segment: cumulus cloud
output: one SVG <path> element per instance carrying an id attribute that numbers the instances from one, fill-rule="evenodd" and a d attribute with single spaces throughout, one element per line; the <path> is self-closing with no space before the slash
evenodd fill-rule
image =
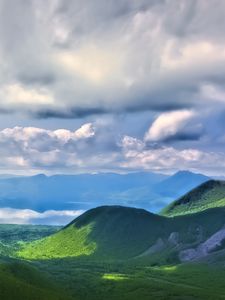
<path id="1" fill-rule="evenodd" d="M 193 148 L 179 149 L 169 146 L 165 146 L 161 147 L 154 147 L 151 149 L 146 149 L 143 151 L 133 149 L 125 152 L 125 158 L 123 162 L 121 162 L 121 166 L 126 169 L 131 170 L 136 170 L 138 169 L 164 172 L 168 172 L 182 170 L 186 169 L 194 171 L 200 171 L 207 174 L 223 174 L 225 166 L 223 162 L 223 158 L 224 154 L 215 152 L 203 151 Z"/>
<path id="2" fill-rule="evenodd" d="M 136 149 L 140 150 L 143 150 L 145 146 L 145 143 L 142 141 L 136 138 L 129 136 L 125 135 L 122 139 L 122 143 L 121 144 L 123 149 L 127 150 L 131 150 L 133 149 L 138 150 Z"/>
<path id="3" fill-rule="evenodd" d="M 86 123 L 74 131 L 64 129 L 50 130 L 32 127 L 21 127 L 7 128 L 0 131 L 0 154 L 2 158 L 4 158 L 0 164 L 0 169 L 21 170 L 30 170 L 34 169 L 39 170 L 53 170 L 58 171 L 66 170 L 71 171 L 73 170 L 78 172 L 84 170 L 101 167 L 107 168 L 107 166 L 117 154 L 113 152 L 118 148 L 116 140 L 112 140 L 110 134 L 106 134 L 106 130 L 99 128 L 98 129 L 91 123 Z"/>
<path id="4" fill-rule="evenodd" d="M 205 100 L 211 101 L 215 93 L 211 91 L 212 97 L 208 97 L 205 92 L 208 86 L 216 86 L 219 92 L 224 85 L 225 41 L 224 37 L 225 15 L 225 3 L 220 0 L 215 2 L 202 0 L 194 1 L 177 0 L 173 1 L 136 0 L 107 1 L 107 5 L 103 0 L 83 1 L 79 0 L 39 1 L 24 1 L 0 0 L 0 7 L 0 108 L 0 112 L 23 112 L 38 118 L 48 118 L 52 117 L 71 118 L 83 117 L 92 114 L 143 111 L 150 109 L 163 111 L 204 105 Z"/>
<path id="5" fill-rule="evenodd" d="M 0 223 L 3 224 L 37 224 L 46 225 L 44 224 L 53 225 L 65 225 L 70 222 L 75 218 L 83 213 L 85 211 L 79 210 L 68 210 L 70 211 L 65 210 L 61 211 L 51 210 L 46 211 L 41 213 L 33 210 L 27 209 L 22 209 L 4 208 L 0 208 Z"/>
<path id="6" fill-rule="evenodd" d="M 0 167 L 1 173 L 8 172 L 25 174 L 29 172 L 35 173 L 42 172 L 49 174 L 58 173 L 70 173 L 111 171 L 120 172 L 127 172 L 135 170 L 146 170 L 169 171 L 181 169 L 204 170 L 209 171 L 216 168 L 223 169 L 224 165 L 221 163 L 223 154 L 216 151 L 212 151 L 200 149 L 189 144 L 185 144 L 178 148 L 172 142 L 165 142 L 174 135 L 177 137 L 180 129 L 185 122 L 193 117 L 193 113 L 188 111 L 183 111 L 183 115 L 177 112 L 162 114 L 155 120 L 147 133 L 143 138 L 127 135 L 114 134 L 113 127 L 112 130 L 103 123 L 88 123 L 84 124 L 79 128 L 73 131 L 64 129 L 50 130 L 32 127 L 21 127 L 7 128 L 0 131 L 0 152 L 1 158 Z"/>
<path id="7" fill-rule="evenodd" d="M 193 111 L 187 110 L 183 110 L 179 111 L 176 111 L 160 114 L 153 123 L 145 135 L 145 140 L 147 141 L 151 141 L 156 142 L 166 140 L 177 137 L 178 138 L 185 138 L 184 129 L 188 122 L 196 115 Z"/>

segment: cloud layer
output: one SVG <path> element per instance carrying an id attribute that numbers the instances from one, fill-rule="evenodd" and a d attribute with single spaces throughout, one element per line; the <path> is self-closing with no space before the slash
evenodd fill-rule
<path id="1" fill-rule="evenodd" d="M 196 1 L 174 0 L 176 1 L 134 0 L 106 1 L 101 0 L 85 1 L 78 0 L 38 1 L 34 0 L 26 1 L 0 0 L 0 7 L 0 109 L 2 113 L 20 112 L 40 118 L 60 117 L 65 118 L 82 117 L 92 114 L 97 114 L 154 110 L 163 111 L 194 107 L 217 102 L 224 103 L 225 51 L 224 29 L 225 23 L 225 2 L 220 0 L 212 1 L 200 0 Z"/>
<path id="2" fill-rule="evenodd" d="M 65 225 L 67 224 L 75 218 L 83 213 L 84 212 L 80 210 L 76 211 L 71 210 L 69 211 L 59 211 L 51 210 L 40 213 L 33 210 L 27 209 L 20 209 L 4 208 L 0 208 L 0 223 L 3 224 L 36 224 L 47 225 L 45 224 L 52 225 Z"/>
<path id="3" fill-rule="evenodd" d="M 177 111 L 161 114 L 154 122 L 149 129 L 145 136 L 145 140 L 147 141 L 151 141 L 156 142 L 174 138 L 183 132 L 185 127 L 187 124 L 189 120 L 193 119 L 194 115 L 195 115 L 192 111 L 184 110 L 182 111 Z"/>
<path id="4" fill-rule="evenodd" d="M 191 145 L 193 129 L 200 128 L 194 124 L 194 113 L 182 110 L 169 113 L 164 113 L 156 117 L 149 129 L 140 137 L 127 135 L 115 134 L 110 126 L 96 122 L 83 124 L 82 126 L 74 131 L 64 129 L 50 130 L 32 127 L 21 127 L 7 128 L 0 131 L 0 153 L 1 157 L 0 168 L 2 173 L 6 170 L 16 173 L 20 173 L 25 174 L 41 172 L 50 174 L 59 173 L 71 173 L 108 171 L 123 172 L 142 170 L 153 170 L 163 172 L 171 172 L 181 169 L 200 170 L 207 173 L 212 173 L 219 169 L 221 173 L 225 166 L 222 158 L 224 154 L 222 152 L 212 151 L 199 147 L 200 139 L 194 140 Z M 187 128 L 184 127 L 191 119 L 192 125 Z M 222 139 L 217 143 L 223 143 Z"/>

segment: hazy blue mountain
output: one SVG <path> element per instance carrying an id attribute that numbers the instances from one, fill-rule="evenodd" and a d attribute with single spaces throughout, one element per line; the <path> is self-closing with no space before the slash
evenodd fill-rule
<path id="1" fill-rule="evenodd" d="M 61 210 L 70 209 L 81 209 L 86 210 L 103 204 L 114 205 L 112 204 L 130 206 L 144 208 L 153 211 L 158 211 L 167 204 L 192 188 L 195 187 L 208 178 L 200 174 L 195 174 L 188 172 L 179 172 L 172 176 L 170 176 L 148 172 L 138 172 L 140 173 L 120 174 L 109 173 L 91 174 L 67 175 L 62 175 L 46 176 L 42 174 L 29 177 L 0 178 L 0 207 L 8 207 L 20 209 L 28 208 L 39 211 L 43 211 L 51 209 Z"/>
<path id="2" fill-rule="evenodd" d="M 154 186 L 154 190 L 159 194 L 163 196 L 176 198 L 181 196 L 188 192 L 197 186 L 209 180 L 210 180 L 210 178 L 204 175 L 190 172 L 191 171 L 180 171 L 167 178 Z"/>

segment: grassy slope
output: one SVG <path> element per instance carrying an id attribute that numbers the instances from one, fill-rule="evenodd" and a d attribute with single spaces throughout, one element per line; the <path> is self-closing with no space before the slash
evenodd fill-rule
<path id="1" fill-rule="evenodd" d="M 132 257 L 147 247 L 159 237 L 166 237 L 173 231 L 179 231 L 181 239 L 188 243 L 194 242 L 197 230 L 202 226 L 201 238 L 205 239 L 223 226 L 225 217 L 225 208 L 215 208 L 199 213 L 172 218 L 167 218 L 154 215 L 142 210 L 118 207 L 101 207 L 92 210 L 79 217 L 64 229 L 50 237 L 29 244 L 21 250 L 20 255 L 29 258 L 42 259 L 34 262 L 41 270 L 47 271 L 54 281 L 73 294 L 73 299 L 96 300 L 102 299 L 115 300 L 133 300 L 139 298 L 143 300 L 154 299 L 188 300 L 193 299 L 206 300 L 225 299 L 225 272 L 223 268 L 203 265 L 187 265 L 150 267 L 150 260 L 130 260 L 126 262 L 113 262 L 104 258 L 115 257 L 123 258 Z M 28 269 L 18 273 L 16 267 L 5 271 L 0 269 L 0 293 L 5 290 L 5 296 L 0 295 L 0 299 L 32 299 L 67 299 L 61 297 L 60 291 L 52 294 L 51 284 L 44 285 L 41 278 Z M 83 256 L 92 258 L 97 257 L 98 261 L 79 259 Z M 13 283 L 18 290 L 17 297 L 15 298 L 15 288 L 11 288 Z M 52 259 L 65 257 L 67 259 Z M 33 297 L 34 292 L 39 296 Z M 77 256 L 72 258 L 67 256 Z"/>
<path id="2" fill-rule="evenodd" d="M 225 207 L 225 182 L 221 181 L 211 180 L 207 182 L 194 189 L 169 205 L 161 212 L 162 215 L 167 216 L 175 216 L 194 213 L 202 211 L 208 209 L 216 207 Z"/>
<path id="3" fill-rule="evenodd" d="M 216 208 L 204 211 L 200 213 L 172 218 L 168 218 L 152 214 L 146 211 L 137 209 L 111 206 L 113 207 L 102 207 L 91 210 L 76 219 L 64 229 L 53 235 L 37 241 L 23 245 L 21 249 L 17 252 L 17 256 L 28 259 L 48 259 L 55 258 L 88 256 L 98 259 L 128 259 L 139 255 L 145 251 L 156 242 L 159 237 L 166 240 L 172 232 L 179 232 L 179 242 L 187 244 L 192 244 L 200 237 L 202 241 L 206 239 L 224 226 L 225 212 L 225 208 Z"/>
<path id="4" fill-rule="evenodd" d="M 0 299 L 3 300 L 32 300 L 69 300 L 69 298 L 66 293 L 61 291 L 52 284 L 43 274 L 38 272 L 35 268 L 23 263 L 13 262 L 8 263 L 4 262 L 5 263 L 0 263 Z"/>
<path id="5" fill-rule="evenodd" d="M 31 225 L 22 225 L 0 224 L 0 256 L 12 256 L 16 249 L 20 248 L 19 247 L 22 243 L 37 240 L 50 235 L 58 231 L 61 227 L 57 226 L 53 226 Z"/>
<path id="6" fill-rule="evenodd" d="M 33 243 L 26 245 L 19 253 L 20 256 L 27 258 L 56 258 L 72 256 L 90 255 L 94 255 L 98 257 L 111 257 L 128 258 L 134 256 L 143 252 L 150 244 L 155 242 L 156 238 L 166 230 L 163 217 L 151 214 L 143 210 L 121 207 L 105 207 L 90 210 L 77 219 L 64 229 L 54 235 Z"/>
<path id="7" fill-rule="evenodd" d="M 91 230 L 92 225 L 88 225 L 81 228 L 74 228 L 72 226 L 60 231 L 54 235 L 48 237 L 29 244 L 27 245 L 19 252 L 19 256 L 26 257 L 30 259 L 42 257 L 44 259 L 53 258 L 59 258 L 84 255 L 88 255 L 92 254 L 95 250 L 96 246 L 94 242 L 86 243 L 87 237 Z"/>
<path id="8" fill-rule="evenodd" d="M 75 259 L 68 259 L 70 260 L 44 261 L 40 263 L 39 267 L 44 269 L 53 274 L 54 280 L 64 285 L 78 300 L 98 300 L 102 299 L 115 300 L 134 300 L 138 299 L 145 300 L 153 299 L 164 300 L 174 299 L 178 300 L 199 300 L 213 300 L 224 299 L 225 293 L 225 269 L 216 267 L 204 265 L 185 265 L 173 266 L 151 267 L 145 264 L 141 265 L 134 263 L 106 263 L 80 262 Z"/>

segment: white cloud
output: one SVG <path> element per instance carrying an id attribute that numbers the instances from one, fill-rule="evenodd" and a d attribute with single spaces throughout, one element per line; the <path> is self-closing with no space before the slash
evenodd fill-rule
<path id="1" fill-rule="evenodd" d="M 56 137 L 64 142 L 68 142 L 70 140 L 89 139 L 88 138 L 94 137 L 95 133 L 95 129 L 92 123 L 87 123 L 83 125 L 80 128 L 73 132 L 64 129 L 60 129 L 53 131 L 52 135 L 56 135 Z"/>
<path id="2" fill-rule="evenodd" d="M 136 150 L 140 150 L 144 149 L 145 145 L 144 142 L 136 138 L 129 136 L 128 137 L 127 135 L 122 138 L 122 147 L 126 150 L 130 150 L 134 149 Z"/>
<path id="3" fill-rule="evenodd" d="M 95 131 L 92 123 L 88 123 L 83 125 L 78 129 L 76 130 L 74 134 L 76 138 L 80 139 L 85 138 L 83 139 L 93 137 L 95 135 Z"/>
<path id="4" fill-rule="evenodd" d="M 73 75 L 76 74 L 87 80 L 92 84 L 99 86 L 106 83 L 109 80 L 115 79 L 116 72 L 119 76 L 119 71 L 121 68 L 122 62 L 119 53 L 116 53 L 116 49 L 103 49 L 104 46 L 100 47 L 92 44 L 83 46 L 76 52 L 59 52 L 56 57 L 56 61 L 60 64 L 63 69 Z"/>
<path id="5" fill-rule="evenodd" d="M 212 101 L 216 101 L 220 102 L 225 103 L 225 90 L 223 88 L 210 84 L 205 84 L 201 86 L 200 91 L 200 95 L 204 98 Z"/>
<path id="6" fill-rule="evenodd" d="M 7 141 L 7 139 L 11 139 L 18 142 L 24 142 L 34 141 L 32 142 L 38 141 L 39 137 L 43 142 L 49 143 L 54 140 L 55 142 L 59 142 L 59 144 L 65 143 L 70 140 L 89 139 L 95 135 L 95 131 L 94 127 L 92 123 L 86 123 L 76 130 L 74 132 L 69 130 L 64 129 L 52 130 L 53 131 L 40 128 L 32 127 L 21 127 L 7 128 L 0 131 L 0 142 Z"/>
<path id="7" fill-rule="evenodd" d="M 164 146 L 166 147 L 154 148 L 149 150 L 147 149 L 143 151 L 135 150 L 130 150 L 125 152 L 125 158 L 121 165 L 123 167 L 129 169 L 140 169 L 165 172 L 168 172 L 187 169 L 194 171 L 199 170 L 204 173 L 205 172 L 215 172 L 215 170 L 219 170 L 219 172 L 225 168 L 225 164 L 221 163 L 223 155 L 222 153 L 218 154 L 219 153 L 208 152 L 190 148 L 184 149 L 179 150 L 172 147 L 168 147 Z"/>
<path id="8" fill-rule="evenodd" d="M 22 209 L 4 208 L 0 208 L 0 223 L 5 224 L 38 224 L 61 225 L 65 225 L 70 222 L 75 218 L 83 213 L 85 211 L 79 210 L 65 210 L 59 211 L 53 210 L 49 210 L 41 213 L 33 210 L 27 209 Z"/>
<path id="9" fill-rule="evenodd" d="M 16 83 L 16 84 L 7 85 L 2 88 L 0 92 L 0 97 L 5 99 L 4 100 L 5 104 L 16 105 L 14 106 L 27 105 L 33 105 L 42 104 L 47 105 L 55 103 L 52 97 L 49 92 L 49 91 L 42 89 L 29 88 L 25 87 L 20 84 Z"/>
<path id="10" fill-rule="evenodd" d="M 64 129 L 52 130 L 48 130 L 40 128 L 30 127 L 21 127 L 7 128 L 0 131 L 0 153 L 2 160 L 0 163 L 0 169 L 21 170 L 21 169 L 30 171 L 34 169 L 46 171 L 47 170 L 53 170 L 57 171 L 68 170 L 69 172 L 74 169 L 78 172 L 84 170 L 92 169 L 93 168 L 98 169 L 99 165 L 106 167 L 115 158 L 113 147 L 118 147 L 115 140 L 112 140 L 110 135 L 105 134 L 105 129 L 101 131 L 100 124 L 97 129 L 92 123 L 86 123 L 74 131 Z"/>
<path id="11" fill-rule="evenodd" d="M 56 173 L 69 173 L 94 172 L 109 171 L 122 172 L 137 170 L 142 170 L 173 171 L 179 169 L 188 169 L 202 171 L 206 171 L 218 169 L 223 170 L 225 166 L 222 162 L 224 154 L 217 151 L 211 151 L 197 148 L 188 143 L 179 145 L 177 149 L 171 141 L 168 145 L 165 140 L 176 134 L 178 134 L 188 120 L 192 120 L 194 113 L 191 111 L 177 111 L 160 115 L 153 124 L 148 133 L 149 136 L 144 139 L 129 135 L 120 136 L 111 129 L 111 125 L 103 123 L 86 123 L 79 128 L 73 131 L 64 129 L 53 130 L 31 127 L 23 127 L 7 128 L 0 131 L 0 153 L 1 157 L 0 166 L 1 173 L 7 172 L 20 174 L 41 173 L 53 174 Z"/>
<path id="12" fill-rule="evenodd" d="M 177 133 L 182 131 L 187 122 L 195 116 L 195 113 L 192 111 L 186 110 L 182 110 L 180 111 L 176 111 L 165 113 L 162 114 L 158 116 L 151 126 L 148 131 L 145 135 L 145 140 L 148 141 L 156 141 L 154 142 L 165 140 L 172 137 L 177 134 Z"/>

